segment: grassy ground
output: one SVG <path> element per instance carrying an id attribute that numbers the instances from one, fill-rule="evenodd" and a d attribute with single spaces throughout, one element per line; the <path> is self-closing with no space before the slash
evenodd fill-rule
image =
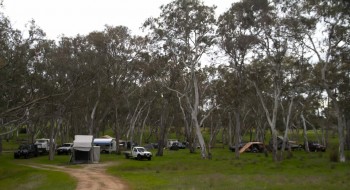
<path id="1" fill-rule="evenodd" d="M 188 150 L 170 151 L 165 151 L 164 157 L 156 157 L 151 161 L 138 161 L 134 160 L 120 159 L 120 164 L 107 170 L 113 175 L 118 176 L 129 182 L 133 189 L 347 189 L 350 185 L 350 167 L 349 162 L 345 163 L 335 163 L 329 161 L 329 153 L 317 153 L 293 152 L 293 157 L 285 160 L 279 163 L 272 162 L 271 155 L 265 158 L 264 154 L 244 153 L 239 160 L 234 159 L 234 154 L 226 149 L 213 149 L 213 158 L 210 160 L 201 160 L 199 154 L 189 154 Z"/>
<path id="2" fill-rule="evenodd" d="M 348 189 L 350 186 L 350 152 L 347 152 L 347 163 L 330 162 L 330 157 L 337 150 L 337 146 L 333 144 L 333 148 L 329 147 L 325 153 L 306 153 L 303 151 L 297 151 L 293 152 L 293 156 L 278 163 L 274 163 L 270 154 L 266 158 L 264 154 L 243 153 L 238 160 L 234 158 L 234 153 L 229 151 L 228 147 L 212 149 L 212 160 L 201 160 L 199 153 L 190 154 L 188 149 L 176 151 L 171 151 L 165 150 L 163 157 L 154 156 L 152 161 L 138 161 L 130 159 L 125 159 L 121 154 L 120 156 L 104 154 L 101 155 L 101 163 L 108 162 L 114 162 L 118 164 L 107 169 L 107 172 L 121 178 L 129 184 L 132 189 L 156 189 L 160 190 L 165 189 L 237 189 L 327 189 Z M 55 156 L 55 161 L 49 161 L 47 156 L 40 156 L 36 158 L 26 159 L 13 159 L 13 152 L 9 151 L 0 155 L 0 189 L 68 189 L 66 190 L 75 189 L 77 182 L 67 174 L 61 172 L 41 170 L 25 166 L 33 163 L 59 165 L 68 165 L 69 157 L 65 155 Z M 5 141 L 4 147 L 12 147 L 14 143 L 10 141 L 8 145 Z M 336 139 L 329 139 L 333 142 L 336 143 Z M 73 167 L 80 167 L 80 165 L 74 165 Z M 11 150 L 11 148 L 7 148 L 4 150 Z"/>
<path id="3" fill-rule="evenodd" d="M 41 170 L 26 166 L 33 163 L 52 164 L 60 165 L 61 164 L 67 163 L 67 157 L 56 157 L 55 161 L 49 161 L 47 156 L 43 156 L 35 158 L 27 159 L 13 159 L 13 153 L 9 152 L 10 153 L 3 153 L 0 157 L 0 189 L 23 190 L 45 190 L 50 189 L 54 190 L 57 189 L 74 190 L 77 184 L 76 181 L 67 174 L 61 172 Z"/>

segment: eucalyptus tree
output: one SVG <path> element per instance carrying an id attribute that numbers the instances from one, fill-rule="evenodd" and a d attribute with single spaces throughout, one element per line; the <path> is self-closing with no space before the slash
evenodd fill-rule
<path id="1" fill-rule="evenodd" d="M 53 143 L 55 136 L 56 132 L 54 124 L 54 113 L 56 109 L 56 101 L 52 101 L 60 98 L 51 96 L 57 92 L 60 92 L 60 84 L 56 83 L 59 79 L 56 75 L 51 59 L 51 56 L 54 51 L 55 46 L 52 42 L 44 40 L 38 43 L 35 48 L 37 54 L 29 61 L 33 69 L 32 74 L 37 80 L 32 86 L 33 91 L 35 89 L 36 93 L 40 96 L 47 96 L 48 98 L 41 102 L 39 104 L 33 112 L 36 112 L 42 125 L 36 126 L 32 126 L 29 128 L 36 127 L 30 131 L 35 132 L 34 137 L 38 136 L 46 138 L 50 138 L 50 148 L 49 159 L 52 160 L 55 152 L 53 147 L 54 143 Z M 32 114 L 32 112 L 29 113 Z"/>
<path id="2" fill-rule="evenodd" d="M 77 36 L 72 38 L 62 37 L 58 43 L 57 51 L 56 52 L 57 56 L 56 60 L 62 64 L 58 70 L 63 70 L 62 72 L 67 84 L 70 88 L 72 96 L 66 103 L 65 111 L 67 119 L 69 118 L 68 124 L 73 127 L 72 131 L 72 135 L 77 134 L 93 134 L 94 130 L 97 106 L 94 113 L 93 110 L 94 106 L 98 99 L 98 95 L 97 80 L 102 78 L 100 71 L 103 67 L 103 62 L 99 62 L 98 58 L 96 58 L 96 50 L 93 43 L 93 38 L 92 36 L 89 42 L 87 36 Z M 91 119 L 91 115 L 93 115 L 93 119 Z"/>
<path id="3" fill-rule="evenodd" d="M 150 29 L 153 42 L 158 44 L 162 51 L 170 57 L 172 64 L 177 64 L 181 66 L 184 72 L 188 73 L 189 78 L 183 78 L 187 86 L 185 90 L 179 89 L 170 89 L 184 98 L 188 108 L 190 109 L 192 123 L 201 148 L 201 154 L 202 158 L 207 158 L 207 151 L 203 136 L 201 132 L 201 125 L 206 117 L 202 117 L 199 115 L 200 101 L 201 96 L 199 91 L 197 74 L 197 70 L 201 64 L 200 60 L 203 55 L 214 42 L 214 30 L 215 22 L 214 13 L 215 7 L 209 7 L 204 5 L 203 2 L 196 0 L 175 0 L 166 5 L 161 6 L 161 15 L 157 18 L 149 18 L 144 24 L 145 27 Z"/>
<path id="4" fill-rule="evenodd" d="M 0 41 L 1 46 L 0 47 L 0 90 L 0 114 L 2 129 L 6 124 L 10 124 L 17 121 L 25 119 L 25 106 L 22 107 L 20 106 L 26 103 L 22 99 L 26 93 L 26 88 L 21 88 L 25 83 L 25 77 L 28 75 L 27 66 L 25 62 L 25 57 L 24 57 L 26 49 L 24 49 L 23 42 L 22 34 L 20 32 L 13 29 L 9 20 L 1 12 L 0 17 L 0 28 L 1 32 Z M 16 111 L 20 111 L 16 113 Z"/>
<path id="5" fill-rule="evenodd" d="M 231 8 L 220 16 L 218 22 L 218 28 L 217 32 L 220 40 L 220 46 L 229 58 L 229 67 L 231 72 L 233 72 L 233 81 L 232 86 L 234 93 L 232 97 L 233 101 L 231 106 L 235 116 L 235 121 L 236 125 L 235 130 L 235 142 L 236 148 L 235 152 L 236 158 L 239 158 L 239 146 L 242 117 L 241 111 L 243 101 L 242 101 L 245 96 L 245 89 L 248 87 L 245 72 L 245 65 L 251 60 L 255 46 L 259 43 L 258 35 L 259 31 L 258 25 L 266 21 L 268 5 L 267 6 L 267 1 L 259 1 L 245 0 L 243 1 L 232 4 Z"/>
<path id="6" fill-rule="evenodd" d="M 346 68 L 349 63 L 348 62 L 350 31 L 349 23 L 350 17 L 350 4 L 346 1 L 329 1 L 317 0 L 315 1 L 302 1 L 290 14 L 296 15 L 295 28 L 295 36 L 303 42 L 305 47 L 309 49 L 310 54 L 314 55 L 314 61 L 320 69 L 320 77 L 319 84 L 324 90 L 331 101 L 330 102 L 336 113 L 338 130 L 340 162 L 345 162 L 344 143 L 344 133 L 345 123 L 344 114 L 345 104 L 340 103 L 347 98 L 340 91 L 342 86 L 347 85 L 344 79 L 348 79 L 348 70 Z"/>
<path id="7" fill-rule="evenodd" d="M 88 95 L 86 100 L 88 112 L 89 113 L 86 118 L 87 126 L 90 135 L 93 135 L 95 130 L 97 109 L 103 97 L 102 91 L 103 87 L 106 83 L 106 77 L 102 74 L 104 66 L 105 68 L 106 62 L 107 48 L 105 44 L 106 39 L 103 32 L 94 31 L 90 33 L 85 37 L 87 42 L 87 48 L 84 55 L 84 60 L 89 66 L 90 64 L 89 73 L 93 79 L 89 86 Z"/>
<path id="8" fill-rule="evenodd" d="M 210 133 L 208 145 L 209 151 L 210 154 L 210 148 L 215 146 L 216 141 L 218 133 L 223 130 L 223 123 L 222 110 L 221 105 L 224 105 L 220 101 L 221 97 L 219 95 L 220 88 L 219 85 L 221 81 L 217 68 L 211 66 L 206 66 L 200 70 L 200 77 L 202 82 L 200 83 L 203 94 L 205 94 L 204 101 L 205 101 L 204 106 L 207 110 L 213 107 L 217 107 L 212 112 L 209 117 L 203 125 L 203 127 L 207 132 L 209 129 L 209 135 Z"/>
<path id="9" fill-rule="evenodd" d="M 26 113 L 27 108 L 31 106 L 30 101 L 26 93 L 26 76 L 28 76 L 27 64 L 26 63 L 26 47 L 23 41 L 22 34 L 18 31 L 13 29 L 9 20 L 0 11 L 0 33 L 1 31 L 0 40 L 0 154 L 2 151 L 2 139 L 3 135 L 8 135 L 12 132 L 17 129 L 18 124 L 25 122 L 27 118 Z"/>
<path id="10" fill-rule="evenodd" d="M 73 139 L 75 137 L 71 126 L 76 126 L 72 118 L 74 118 L 81 112 L 76 110 L 83 106 L 81 102 L 80 94 L 84 93 L 83 88 L 91 81 L 84 77 L 87 69 L 79 64 L 79 52 L 78 48 L 81 44 L 77 43 L 79 37 L 75 38 L 62 37 L 54 47 L 54 49 L 50 55 L 50 65 L 45 68 L 47 73 L 51 75 L 53 82 L 50 82 L 50 86 L 55 87 L 51 92 L 59 92 L 65 95 L 50 101 L 54 106 L 52 115 L 55 125 L 55 134 L 60 135 L 62 143 Z M 82 121 L 84 119 L 81 118 L 78 120 Z M 79 122 L 78 126 L 81 127 Z M 50 114 L 50 111 L 46 112 Z"/>
<path id="11" fill-rule="evenodd" d="M 52 41 L 45 39 L 45 34 L 41 29 L 36 26 L 34 20 L 29 24 L 28 38 L 22 38 L 21 33 L 17 32 L 11 34 L 11 48 L 7 50 L 13 51 L 8 58 L 8 62 L 4 67 L 4 76 L 8 76 L 5 82 L 8 80 L 12 82 L 5 85 L 12 86 L 12 89 L 7 89 L 5 93 L 17 93 L 11 99 L 11 103 L 6 105 L 13 107 L 4 112 L 4 116 L 15 113 L 16 117 L 22 115 L 21 122 L 17 123 L 18 124 L 24 124 L 23 121 L 26 121 L 27 127 L 27 131 L 30 132 L 29 137 L 30 142 L 38 134 L 38 130 L 45 131 L 47 135 L 50 135 L 51 140 L 55 137 L 52 129 L 53 125 L 51 121 L 51 130 L 46 130 L 47 118 L 51 118 L 49 114 L 46 114 L 47 109 L 51 109 L 55 105 L 49 100 L 58 99 L 63 94 L 61 88 L 62 83 L 60 82 L 61 78 L 57 74 L 53 68 L 51 58 L 54 51 L 55 45 Z M 34 124 L 34 120 L 42 120 L 44 124 L 43 127 L 38 129 Z M 11 29 L 6 31 L 2 34 L 10 34 Z M 50 159 L 53 159 L 53 153 L 51 150 L 50 155 Z M 11 72 L 5 68 L 11 68 L 15 72 Z M 8 95 L 3 95 L 4 98 L 9 97 Z M 10 120 L 9 116 L 6 120 Z"/>
<path id="12" fill-rule="evenodd" d="M 150 105 L 154 96 L 148 94 L 147 90 L 145 88 L 150 81 L 149 77 L 147 76 L 150 57 L 147 51 L 147 39 L 139 36 L 132 36 L 128 28 L 123 26 L 119 26 L 115 27 L 111 26 L 106 26 L 105 30 L 103 31 L 105 51 L 104 56 L 105 63 L 101 69 L 101 73 L 105 78 L 104 100 L 108 108 L 102 115 L 101 119 L 108 115 L 113 122 L 112 127 L 117 141 L 124 136 L 130 141 L 136 140 L 134 136 L 144 134 L 140 130 L 146 121 L 149 115 Z M 117 151 L 119 154 L 119 146 Z"/>
<path id="13" fill-rule="evenodd" d="M 145 73 L 145 77 L 150 79 L 144 88 L 147 88 L 148 94 L 153 94 L 154 100 L 152 104 L 152 118 L 154 127 L 156 131 L 156 139 L 158 143 L 158 147 L 157 156 L 163 156 L 163 151 L 166 146 L 166 140 L 168 136 L 168 132 L 173 125 L 176 125 L 176 120 L 181 120 L 175 118 L 177 114 L 175 110 L 178 110 L 176 103 L 177 103 L 177 97 L 170 91 L 167 88 L 173 89 L 178 88 L 179 83 L 178 83 L 181 71 L 174 65 L 167 66 L 163 63 L 167 63 L 169 61 L 169 57 L 163 55 L 157 51 L 152 51 L 150 58 L 146 65 L 147 69 Z"/>
<path id="14" fill-rule="evenodd" d="M 313 115 L 318 108 L 319 96 L 319 90 L 318 86 L 315 86 L 313 82 L 316 78 L 313 73 L 313 67 L 309 62 L 310 58 L 305 55 L 305 48 L 303 48 L 302 44 L 298 42 L 299 43 L 293 43 L 293 51 L 292 56 L 286 57 L 283 66 L 283 85 L 281 91 L 281 97 L 280 102 L 281 110 L 280 114 L 282 119 L 281 123 L 283 123 L 284 129 L 284 135 L 281 152 L 281 159 L 286 146 L 286 144 L 289 138 L 291 123 L 295 122 L 300 116 L 304 117 L 303 116 L 304 111 L 308 116 Z M 290 153 L 291 153 L 290 147 L 287 147 Z M 292 42 L 294 40 L 289 40 Z M 305 139 L 305 144 L 307 141 Z"/>
<path id="15" fill-rule="evenodd" d="M 50 74 L 54 76 L 61 90 L 66 93 L 64 97 L 54 101 L 56 106 L 56 115 L 57 121 L 59 120 L 64 121 L 66 125 L 74 127 L 70 131 L 68 130 L 64 133 L 60 131 L 62 139 L 69 139 L 74 138 L 74 134 L 88 134 L 89 130 L 88 115 L 87 111 L 90 104 L 85 101 L 92 98 L 90 94 L 93 89 L 93 81 L 96 77 L 92 70 L 92 59 L 87 58 L 87 52 L 92 50 L 88 48 L 88 42 L 85 36 L 81 36 L 71 37 L 71 38 L 62 36 L 56 43 L 56 47 L 50 56 L 50 67 L 46 68 L 50 70 Z"/>
<path id="16" fill-rule="evenodd" d="M 282 23 L 279 17 L 277 8 L 267 0 L 261 1 L 253 1 L 247 0 L 239 3 L 233 4 L 230 10 L 221 16 L 219 26 L 219 33 L 222 39 L 221 45 L 230 59 L 232 68 L 237 74 L 237 89 L 243 91 L 246 80 L 249 80 L 255 87 L 272 133 L 273 145 L 273 160 L 277 161 L 277 133 L 276 126 L 277 116 L 281 92 L 283 78 L 282 77 L 282 64 L 287 54 L 288 45 L 286 36 L 283 36 L 285 28 L 280 27 Z M 250 69 L 249 72 L 245 72 L 244 66 L 248 61 L 257 65 L 253 68 L 260 68 L 255 71 Z M 235 107 L 240 107 L 242 93 L 238 93 Z M 239 125 L 240 119 L 239 113 L 236 113 L 236 125 Z M 268 104 L 266 98 L 272 98 L 272 103 Z M 265 69 L 266 75 L 262 76 L 262 69 Z M 268 86 L 266 90 L 262 91 L 261 88 L 264 86 Z M 236 150 L 236 157 L 238 157 L 238 150 Z M 238 129 L 236 126 L 237 134 L 239 134 Z M 273 92 L 268 92 L 270 88 Z M 269 93 L 264 95 L 262 92 Z M 248 78 L 244 79 L 247 74 Z M 272 105 L 270 109 L 268 105 Z M 236 144 L 239 142 L 236 139 Z M 263 79 L 256 79 L 259 77 Z M 270 111 L 272 108 L 272 114 Z"/>
<path id="17" fill-rule="evenodd" d="M 35 25 L 34 21 L 30 22 L 30 27 L 27 38 L 23 38 L 21 33 L 11 28 L 9 21 L 5 17 L 1 16 L 1 28 L 2 32 L 1 39 L 2 46 L 1 47 L 1 66 L 0 70 L 2 79 L 0 83 L 1 93 L 1 107 L 0 116 L 2 120 L 6 122 L 5 125 L 10 124 L 10 128 L 21 126 L 26 123 L 28 131 L 31 131 L 33 120 L 38 120 L 34 118 L 41 116 L 38 110 L 33 110 L 39 106 L 39 104 L 53 96 L 59 96 L 59 94 L 49 94 L 44 90 L 45 78 L 45 73 L 43 73 L 43 65 L 39 66 L 37 63 L 45 59 L 42 53 L 42 44 L 50 44 L 50 42 L 44 39 L 45 35 L 43 31 Z M 32 132 L 28 140 L 31 141 L 34 136 Z M 16 129 L 10 129 L 11 132 Z"/>
<path id="18" fill-rule="evenodd" d="M 272 135 L 272 146 L 273 160 L 278 161 L 277 148 L 277 123 L 279 110 L 283 87 L 286 82 L 286 77 L 288 67 L 285 66 L 293 56 L 296 41 L 288 35 L 289 28 L 285 25 L 285 16 L 278 2 L 271 1 L 265 0 L 267 1 L 260 1 L 255 5 L 251 6 L 252 10 L 260 8 L 260 20 L 253 27 L 253 31 L 257 31 L 256 36 L 258 39 L 258 45 L 253 52 L 255 56 L 252 60 L 253 65 L 256 65 L 249 72 L 249 79 L 255 88 L 266 116 L 266 118 L 270 127 Z M 248 18 L 258 14 L 247 14 L 242 14 Z M 262 71 L 266 72 L 264 76 Z"/>
<path id="19" fill-rule="evenodd" d="M 39 95 L 49 97 L 41 103 L 37 110 L 42 112 L 41 117 L 43 128 L 40 135 L 43 136 L 49 136 L 50 140 L 57 142 L 57 136 L 62 130 L 64 124 L 68 125 L 67 111 L 72 112 L 71 107 L 75 93 L 78 89 L 78 86 L 82 86 L 83 81 L 79 81 L 78 78 L 81 77 L 78 73 L 80 69 L 76 68 L 73 49 L 71 43 L 71 39 L 66 38 L 62 38 L 57 45 L 54 41 L 46 40 L 39 41 L 35 47 L 36 54 L 30 62 L 33 66 L 33 73 L 42 81 L 35 86 Z M 55 152 L 54 142 L 51 145 L 49 159 L 52 160 Z"/>

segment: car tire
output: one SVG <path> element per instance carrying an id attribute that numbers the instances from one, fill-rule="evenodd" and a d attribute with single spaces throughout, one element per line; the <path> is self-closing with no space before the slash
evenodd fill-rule
<path id="1" fill-rule="evenodd" d="M 141 160 L 142 159 L 141 155 L 137 155 L 137 160 Z"/>
<path id="2" fill-rule="evenodd" d="M 151 159 L 151 157 L 148 157 L 149 162 Z"/>

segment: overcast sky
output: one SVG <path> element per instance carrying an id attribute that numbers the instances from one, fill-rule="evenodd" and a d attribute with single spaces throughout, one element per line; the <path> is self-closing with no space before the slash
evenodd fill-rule
<path id="1" fill-rule="evenodd" d="M 150 17 L 158 17 L 160 13 L 159 7 L 172 1 L 173 0 L 3 0 L 3 6 L 0 10 L 11 20 L 13 27 L 22 31 L 26 31 L 25 26 L 31 19 L 34 19 L 37 25 L 46 32 L 48 39 L 56 39 L 63 34 L 68 37 L 72 37 L 78 34 L 85 35 L 93 31 L 99 31 L 103 30 L 105 25 L 116 26 L 122 25 L 128 27 L 132 32 L 134 34 L 142 35 L 140 27 L 145 20 Z M 211 6 L 215 4 L 217 7 L 216 12 L 217 16 L 229 9 L 232 3 L 238 0 L 204 0 L 204 4 Z"/>

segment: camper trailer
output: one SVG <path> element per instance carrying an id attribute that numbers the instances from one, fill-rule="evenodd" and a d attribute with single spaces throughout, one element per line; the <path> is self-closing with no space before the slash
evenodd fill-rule
<path id="1" fill-rule="evenodd" d="M 115 139 L 111 138 L 95 138 L 93 142 L 94 146 L 99 146 L 100 148 L 101 153 L 111 153 L 116 151 L 116 143 Z"/>
<path id="2" fill-rule="evenodd" d="M 93 136 L 91 135 L 75 135 L 75 140 L 73 141 L 72 154 L 70 161 L 70 162 L 74 164 L 85 163 L 98 163 L 100 159 L 100 147 L 98 146 L 93 146 Z"/>

